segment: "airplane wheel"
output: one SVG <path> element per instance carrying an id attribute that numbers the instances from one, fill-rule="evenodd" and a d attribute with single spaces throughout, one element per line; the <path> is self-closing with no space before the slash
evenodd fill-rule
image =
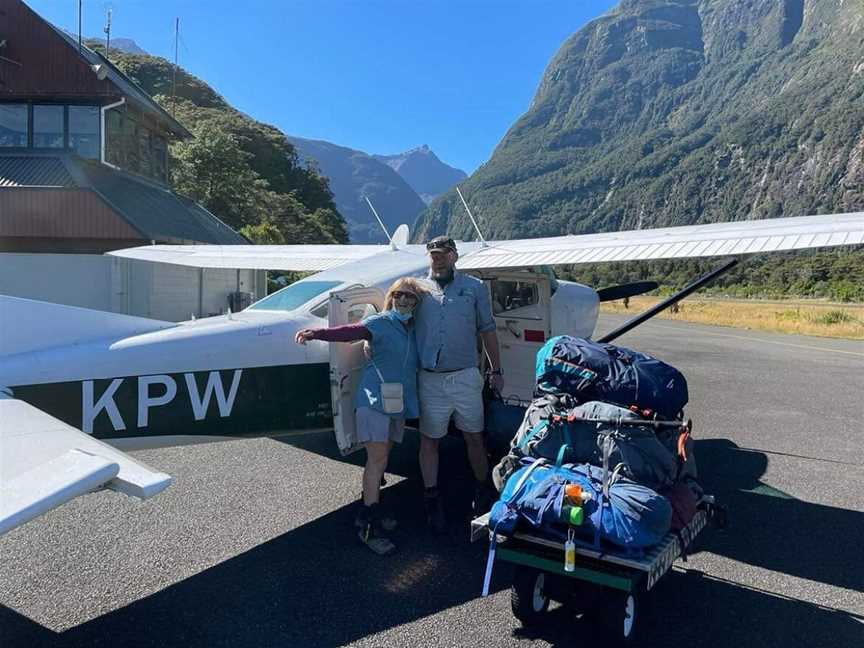
<path id="1" fill-rule="evenodd" d="M 636 636 L 639 624 L 641 611 L 640 606 L 640 597 L 634 592 L 623 593 L 619 591 L 613 591 L 608 597 L 598 612 L 598 619 L 612 646 L 632 646 Z"/>
<path id="2" fill-rule="evenodd" d="M 526 628 L 538 624 L 548 609 L 550 600 L 545 591 L 546 579 L 546 574 L 538 570 L 520 566 L 516 568 L 511 589 L 511 608 L 514 615 Z"/>

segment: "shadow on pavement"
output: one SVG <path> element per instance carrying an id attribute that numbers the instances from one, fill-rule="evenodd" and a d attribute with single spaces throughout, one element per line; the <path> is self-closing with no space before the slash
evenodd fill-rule
<path id="1" fill-rule="evenodd" d="M 462 443 L 451 439 L 442 446 L 443 485 L 454 523 L 452 535 L 444 539 L 425 535 L 416 462 L 417 436 L 410 433 L 393 458 L 393 472 L 409 477 L 384 490 L 402 525 L 393 536 L 400 549 L 394 557 L 380 558 L 354 542 L 352 531 L 353 506 L 342 508 L 136 602 L 57 635 L 10 609 L 0 606 L 0 640 L 3 646 L 259 646 L 332 646 L 345 644 L 443 611 L 476 598 L 480 592 L 487 546 L 467 543 L 468 500 L 472 484 Z M 767 463 L 763 454 L 740 450 L 726 440 L 699 441 L 697 449 L 705 485 L 730 507 L 731 528 L 708 539 L 710 551 L 764 568 L 855 590 L 861 590 L 860 553 L 853 545 L 864 525 L 862 514 L 759 493 L 759 479 Z M 850 615 L 690 572 L 674 572 L 649 594 L 641 628 L 648 645 L 726 646 L 857 645 L 864 634 L 864 625 Z M 516 639 L 542 639 L 560 647 L 595 642 L 592 625 L 560 608 L 552 611 L 540 634 L 516 631 Z M 334 458 L 332 436 L 320 435 L 291 440 L 291 444 Z M 493 581 L 493 591 L 509 588 L 511 569 L 499 562 Z M 816 537 L 822 551 L 807 550 Z M 511 638 L 509 629 L 501 628 L 503 642 Z M 362 452 L 348 460 L 362 462 Z"/>
<path id="2" fill-rule="evenodd" d="M 712 552 L 747 564 L 809 580 L 856 591 L 864 591 L 864 572 L 862 568 L 861 531 L 864 527 L 864 513 L 796 499 L 761 482 L 768 461 L 766 455 L 757 451 L 740 449 L 733 442 L 723 439 L 696 441 L 696 452 L 701 481 L 707 491 L 713 493 L 729 510 L 730 529 L 712 536 L 710 548 Z M 844 470 L 840 465 L 833 470 Z"/>

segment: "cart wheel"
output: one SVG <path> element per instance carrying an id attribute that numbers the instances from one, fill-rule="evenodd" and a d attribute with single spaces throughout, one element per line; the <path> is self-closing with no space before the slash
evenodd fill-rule
<path id="1" fill-rule="evenodd" d="M 519 567 L 515 570 L 511 592 L 511 606 L 514 616 L 526 627 L 536 625 L 548 609 L 550 600 L 545 591 L 546 574 L 541 571 L 524 567 Z"/>
<path id="2" fill-rule="evenodd" d="M 624 646 L 632 645 L 638 628 L 641 611 L 640 606 L 640 597 L 634 592 L 623 593 L 616 591 L 609 596 L 600 612 L 598 619 L 606 632 L 613 645 Z"/>

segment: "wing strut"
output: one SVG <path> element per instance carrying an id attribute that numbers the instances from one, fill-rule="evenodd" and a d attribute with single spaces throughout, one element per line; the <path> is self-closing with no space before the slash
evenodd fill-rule
<path id="1" fill-rule="evenodd" d="M 699 278 L 674 295 L 635 317 L 597 340 L 602 343 L 610 342 L 681 300 L 738 264 L 738 259 L 732 259 L 720 267 Z"/>
<path id="2" fill-rule="evenodd" d="M 364 198 L 374 215 L 380 226 L 384 232 L 389 242 L 391 249 L 395 250 L 398 249 L 391 236 L 368 197 L 364 195 Z"/>
<path id="3" fill-rule="evenodd" d="M 458 186 L 455 186 L 456 190 L 463 204 L 475 230 L 476 231 L 481 243 L 481 247 L 484 248 L 489 247 L 479 228 L 476 221 L 473 216 L 468 205 L 461 192 Z"/>

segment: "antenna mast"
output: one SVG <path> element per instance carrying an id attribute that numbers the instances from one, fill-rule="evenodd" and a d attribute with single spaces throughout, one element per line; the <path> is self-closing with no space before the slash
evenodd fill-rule
<path id="1" fill-rule="evenodd" d="M 179 42 L 179 16 L 175 20 L 175 49 L 174 66 L 172 86 L 172 116 L 175 116 L 176 112 L 176 83 L 179 54 L 178 44 Z"/>
<path id="2" fill-rule="evenodd" d="M 458 186 L 457 185 L 456 190 L 466 210 L 474 228 L 481 242 L 481 247 L 484 248 L 488 247 L 488 246 L 471 212 L 469 207 L 462 194 Z"/>
<path id="3" fill-rule="evenodd" d="M 391 249 L 395 250 L 398 249 L 394 243 L 389 233 L 371 202 L 367 196 L 363 196 L 369 206 L 380 226 L 384 232 L 390 244 Z"/>
<path id="4" fill-rule="evenodd" d="M 110 56 L 110 37 L 112 17 L 112 10 L 109 8 L 107 11 L 107 19 L 106 24 L 103 30 L 106 36 L 106 59 Z"/>
<path id="5" fill-rule="evenodd" d="M 82 13 L 83 9 L 82 4 L 83 0 L 78 0 L 78 46 L 79 54 L 82 50 Z"/>

